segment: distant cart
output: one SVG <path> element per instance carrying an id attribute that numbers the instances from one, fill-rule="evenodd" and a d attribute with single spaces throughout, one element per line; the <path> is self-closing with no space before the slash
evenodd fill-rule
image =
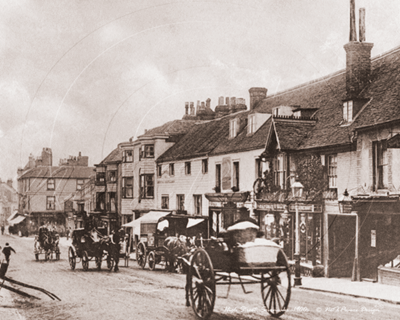
<path id="1" fill-rule="evenodd" d="M 134 227 L 134 234 L 140 235 L 140 239 L 136 249 L 136 257 L 138 265 L 144 269 L 148 262 L 149 270 L 155 270 L 157 264 L 163 265 L 166 270 L 172 271 L 178 269 L 181 256 L 187 252 L 186 242 L 181 240 L 176 236 L 183 235 L 186 237 L 191 237 L 201 233 L 203 237 L 208 235 L 208 222 L 207 217 L 201 216 L 193 216 L 185 214 L 177 214 L 171 211 L 151 211 L 138 219 L 122 226 L 127 227 Z"/>
<path id="2" fill-rule="evenodd" d="M 56 260 L 60 259 L 59 235 L 56 231 L 51 231 L 46 227 L 43 226 L 39 228 L 39 234 L 35 237 L 34 246 L 34 250 L 35 260 L 39 260 L 40 255 L 44 255 L 44 260 L 52 260 L 54 256 Z"/>

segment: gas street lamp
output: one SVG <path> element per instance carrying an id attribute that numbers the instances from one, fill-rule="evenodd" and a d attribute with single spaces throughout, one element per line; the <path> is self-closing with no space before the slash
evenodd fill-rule
<path id="1" fill-rule="evenodd" d="M 300 182 L 296 181 L 291 185 L 292 191 L 292 195 L 295 200 L 295 209 L 296 213 L 295 222 L 295 227 L 296 231 L 295 236 L 295 252 L 294 256 L 295 260 L 295 269 L 294 286 L 298 286 L 302 285 L 302 280 L 300 272 L 300 245 L 299 222 L 299 216 L 298 203 L 298 199 L 301 198 L 303 190 L 303 186 Z"/>

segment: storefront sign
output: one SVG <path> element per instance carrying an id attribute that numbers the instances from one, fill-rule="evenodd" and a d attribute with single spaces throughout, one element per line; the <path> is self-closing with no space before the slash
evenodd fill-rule
<path id="1" fill-rule="evenodd" d="M 260 210 L 271 211 L 284 211 L 286 205 L 283 203 L 257 203 L 256 209 Z"/>
<path id="2" fill-rule="evenodd" d="M 222 203 L 220 202 L 209 202 L 209 207 L 222 207 Z"/>
<path id="3" fill-rule="evenodd" d="M 322 205 L 312 204 L 303 204 L 299 203 L 298 206 L 299 213 L 300 212 L 313 212 L 322 213 Z M 296 211 L 296 205 L 292 203 L 289 207 L 289 211 L 294 212 Z"/>
<path id="4" fill-rule="evenodd" d="M 158 185 L 159 184 L 170 183 L 175 183 L 175 180 L 171 179 L 161 179 L 157 180 Z"/>

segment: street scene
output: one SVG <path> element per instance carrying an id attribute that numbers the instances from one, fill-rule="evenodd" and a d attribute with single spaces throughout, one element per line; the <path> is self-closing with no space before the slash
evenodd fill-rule
<path id="1" fill-rule="evenodd" d="M 146 319 L 196 319 L 192 309 L 185 306 L 184 288 L 186 279 L 184 274 L 166 272 L 162 266 L 157 266 L 153 272 L 146 267 L 144 271 L 134 260 L 129 262 L 129 268 L 121 265 L 119 273 L 110 272 L 104 268 L 97 272 L 95 261 L 89 262 L 89 270 L 85 272 L 80 263 L 72 272 L 67 259 L 67 240 L 62 238 L 61 260 L 36 261 L 32 252 L 33 238 L 20 238 L 8 236 L 0 236 L 0 242 L 9 241 L 18 254 L 12 254 L 8 276 L 22 282 L 44 288 L 58 296 L 62 301 L 54 301 L 42 293 L 23 288 L 42 300 L 15 297 L 12 308 L 0 308 L 1 319 Z M 373 300 L 307 290 L 293 289 L 289 309 L 281 319 L 395 319 L 400 309 L 399 305 Z M 272 319 L 263 307 L 259 285 L 246 285 L 246 291 L 254 291 L 249 294 L 244 294 L 240 286 L 232 286 L 229 296 L 226 300 L 227 286 L 218 287 L 215 308 L 211 319 Z"/>
<path id="2" fill-rule="evenodd" d="M 241 3 L 193 0 L 176 1 L 66 1 L 43 3 L 33 0 L 5 0 L 0 21 L 0 54 L 4 69 L 0 82 L 0 319 L 374 319 L 395 319 L 400 310 L 400 52 L 398 40 L 400 2 L 386 0 L 385 7 L 371 0 L 328 1 L 315 3 L 250 0 Z"/>

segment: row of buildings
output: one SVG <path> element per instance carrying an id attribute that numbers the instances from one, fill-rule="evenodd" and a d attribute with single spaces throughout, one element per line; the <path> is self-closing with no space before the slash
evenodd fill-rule
<path id="1" fill-rule="evenodd" d="M 400 231 L 400 47 L 371 59 L 372 43 L 365 42 L 365 27 L 362 20 L 357 38 L 355 23 L 351 23 L 349 42 L 344 45 L 346 68 L 335 73 L 276 94 L 268 95 L 266 88 L 249 88 L 249 106 L 243 98 L 221 97 L 213 111 L 210 98 L 204 102 L 186 102 L 183 117 L 147 131 L 136 139 L 121 142 L 105 159 L 95 166 L 94 172 L 83 177 L 61 166 L 60 176 L 57 170 L 43 172 L 39 183 L 45 187 L 69 175 L 75 179 L 74 192 L 63 198 L 64 203 L 55 201 L 55 207 L 48 206 L 50 200 L 46 192 L 41 193 L 40 203 L 47 205 L 46 212 L 60 210 L 71 227 L 82 227 L 82 211 L 93 215 L 111 230 L 138 218 L 152 209 L 165 209 L 208 217 L 210 234 L 216 235 L 239 218 L 251 217 L 257 220 L 267 238 L 279 237 L 289 258 L 293 259 L 295 243 L 295 210 L 299 210 L 301 260 L 313 269 L 319 266 L 326 276 L 351 276 L 355 269 L 359 278 L 376 278 L 378 266 L 389 262 L 399 255 Z M 19 182 L 20 192 L 29 196 L 25 182 L 27 178 L 37 180 L 36 167 L 20 175 Z M 294 199 L 290 191 L 295 180 L 303 183 L 304 191 L 301 199 Z"/>

